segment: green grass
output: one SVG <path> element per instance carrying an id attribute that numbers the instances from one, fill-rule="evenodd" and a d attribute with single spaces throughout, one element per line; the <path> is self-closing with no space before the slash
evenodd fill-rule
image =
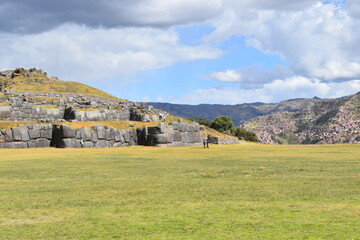
<path id="1" fill-rule="evenodd" d="M 35 149 L 27 150 L 1 149 L 0 154 L 0 239 L 271 239 L 360 239 L 360 145 L 273 146 L 243 143 L 236 145 L 211 145 L 209 150 L 200 146 L 168 148 L 136 147 L 109 149 Z"/>

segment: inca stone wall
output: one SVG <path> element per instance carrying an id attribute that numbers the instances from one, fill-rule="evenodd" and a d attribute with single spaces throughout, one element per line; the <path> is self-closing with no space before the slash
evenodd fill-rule
<path id="1" fill-rule="evenodd" d="M 54 129 L 53 134 L 54 135 L 53 142 L 55 147 L 62 148 L 98 148 L 119 147 L 137 145 L 137 139 L 136 130 L 128 129 L 116 129 L 101 125 L 94 125 L 91 129 L 89 128 L 83 127 L 77 130 L 66 125 L 54 125 Z"/>
<path id="2" fill-rule="evenodd" d="M 0 148 L 38 148 L 49 147 L 51 144 L 53 129 L 52 125 L 48 125 L 30 124 L 30 125 L 15 127 L 8 130 L 4 130 L 0 131 Z"/>
<path id="3" fill-rule="evenodd" d="M 202 144 L 202 138 L 200 132 L 200 128 L 198 123 L 189 124 L 185 123 L 171 123 L 168 125 L 161 123 L 155 127 L 149 127 L 134 129 L 116 129 L 98 124 L 90 128 L 83 127 L 79 129 L 75 129 L 65 124 L 57 125 L 59 124 L 51 125 L 31 124 L 23 126 L 14 127 L 9 130 L 4 130 L 0 131 L 0 148 L 37 148 L 44 147 L 73 148 L 98 148 L 121 147 L 137 145 L 166 147 L 164 146 L 177 146 L 198 145 Z M 217 144 L 233 144 L 238 143 L 237 138 L 229 137 L 215 137 L 209 136 L 209 142 Z"/>
<path id="4" fill-rule="evenodd" d="M 239 142 L 238 138 L 236 137 L 217 137 L 209 135 L 208 138 L 209 143 L 218 144 L 238 144 Z"/>
<path id="5" fill-rule="evenodd" d="M 114 100 L 93 96 L 89 96 L 77 94 L 40 93 L 34 93 L 20 92 L 16 92 L 6 95 L 6 97 L 0 97 L 0 120 L 7 121 L 34 121 L 49 122 L 69 120 L 84 121 L 140 121 L 149 122 L 158 121 L 164 116 L 168 115 L 168 113 L 154 108 L 141 103 Z"/>
<path id="6" fill-rule="evenodd" d="M 173 122 L 166 126 L 163 122 L 156 127 L 146 127 L 142 129 L 138 129 L 138 137 L 139 145 L 152 146 L 177 146 L 196 145 L 200 145 L 201 143 L 200 131 L 200 127 L 198 123 L 189 124 L 183 123 L 177 123 Z"/>

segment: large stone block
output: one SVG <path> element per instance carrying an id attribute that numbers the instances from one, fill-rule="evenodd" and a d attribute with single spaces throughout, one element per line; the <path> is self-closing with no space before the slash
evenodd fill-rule
<path id="1" fill-rule="evenodd" d="M 36 148 L 35 140 L 31 140 L 27 142 L 28 146 L 28 148 Z"/>
<path id="2" fill-rule="evenodd" d="M 115 140 L 115 133 L 114 129 L 110 128 L 105 130 L 106 134 L 106 140 Z"/>
<path id="3" fill-rule="evenodd" d="M 65 138 L 67 139 L 62 139 L 61 147 L 66 148 L 76 148 L 77 146 L 76 140 L 73 138 Z"/>
<path id="4" fill-rule="evenodd" d="M 41 134 L 40 135 L 40 130 L 38 129 L 32 129 L 34 128 L 28 130 L 28 131 L 30 139 L 35 139 L 40 138 Z"/>
<path id="5" fill-rule="evenodd" d="M 97 133 L 97 136 L 99 140 L 107 139 L 106 138 L 106 134 L 105 127 L 102 125 L 94 125 L 93 128 Z"/>
<path id="6" fill-rule="evenodd" d="M 30 139 L 27 127 L 14 127 L 13 129 L 12 127 L 13 140 L 16 141 L 29 141 Z"/>
<path id="7" fill-rule="evenodd" d="M 174 138 L 173 133 L 166 133 L 164 134 L 160 134 L 156 135 L 156 143 L 159 144 L 165 144 L 173 142 Z"/>
<path id="8" fill-rule="evenodd" d="M 94 131 L 92 131 L 91 134 L 91 140 L 94 144 L 95 143 L 98 141 L 97 133 Z"/>
<path id="9" fill-rule="evenodd" d="M 88 141 L 84 142 L 84 147 L 87 148 L 94 148 L 95 146 L 95 144 L 91 141 Z"/>
<path id="10" fill-rule="evenodd" d="M 10 106 L 0 106 L 0 119 L 3 119 L 1 120 L 5 119 L 10 118 L 12 114 L 11 115 L 11 110 L 12 110 Z"/>
<path id="11" fill-rule="evenodd" d="M 40 130 L 40 136 L 41 138 L 45 138 L 51 140 L 52 138 L 52 131 L 53 133 L 52 129 L 43 129 L 45 130 Z"/>
<path id="12" fill-rule="evenodd" d="M 119 129 L 115 129 L 115 141 L 118 142 L 125 143 L 125 141 L 122 133 Z"/>
<path id="13" fill-rule="evenodd" d="M 76 133 L 76 130 L 66 125 L 61 125 L 61 129 L 63 137 L 66 138 L 74 138 Z"/>
<path id="14" fill-rule="evenodd" d="M 108 141 L 104 140 L 99 140 L 95 145 L 95 147 L 100 148 L 106 148 L 110 147 L 110 145 Z"/>
<path id="15" fill-rule="evenodd" d="M 6 142 L 12 142 L 13 141 L 13 137 L 12 132 L 11 130 L 6 130 L 5 134 L 5 138 Z"/>
<path id="16" fill-rule="evenodd" d="M 174 141 L 181 141 L 182 140 L 181 137 L 180 132 L 176 130 L 175 132 L 174 130 Z"/>
<path id="17" fill-rule="evenodd" d="M 87 121 L 94 121 L 105 120 L 107 119 L 102 119 L 102 115 L 100 111 L 99 110 L 95 110 L 93 111 L 89 111 L 85 112 L 85 117 Z"/>
<path id="18" fill-rule="evenodd" d="M 85 127 L 83 127 L 79 129 L 80 134 L 80 138 L 84 140 L 85 141 L 91 141 L 92 139 L 92 133 L 90 129 Z"/>
<path id="19" fill-rule="evenodd" d="M 41 148 L 50 147 L 50 140 L 49 140 L 45 138 L 40 138 L 35 140 L 35 145 L 37 148 Z"/>

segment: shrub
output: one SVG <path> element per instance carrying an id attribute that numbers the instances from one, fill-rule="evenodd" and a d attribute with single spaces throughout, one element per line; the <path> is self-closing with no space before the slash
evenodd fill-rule
<path id="1" fill-rule="evenodd" d="M 242 139 L 246 141 L 257 142 L 258 142 L 258 140 L 255 133 L 246 129 L 243 127 L 237 127 L 234 132 L 234 136 L 239 137 L 237 138 Z"/>
<path id="2" fill-rule="evenodd" d="M 224 132 L 229 131 L 232 133 L 230 134 L 234 134 L 235 129 L 234 124 L 231 119 L 231 117 L 227 116 L 218 116 L 212 121 L 210 127 L 220 132 Z"/>

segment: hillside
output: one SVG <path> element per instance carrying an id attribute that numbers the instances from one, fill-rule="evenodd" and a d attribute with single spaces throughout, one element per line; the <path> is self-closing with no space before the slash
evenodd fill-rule
<path id="1" fill-rule="evenodd" d="M 259 140 L 264 143 L 271 144 L 323 144 L 346 143 L 360 143 L 360 92 L 354 95 L 338 99 L 329 99 L 315 104 L 297 112 L 280 112 L 255 118 L 243 124 L 244 127 L 255 132 Z"/>
<path id="2" fill-rule="evenodd" d="M 316 98 L 309 99 L 295 99 L 283 101 L 275 104 L 257 103 L 249 103 L 233 105 L 208 104 L 192 105 L 161 103 L 151 102 L 146 103 L 153 106 L 156 108 L 161 109 L 174 115 L 180 116 L 186 118 L 193 118 L 202 117 L 209 120 L 212 120 L 218 116 L 223 115 L 230 116 L 235 124 L 237 126 L 253 118 L 269 114 L 276 112 L 282 112 L 286 111 L 293 112 L 298 111 L 315 103 L 323 101 L 322 99 Z"/>
<path id="3" fill-rule="evenodd" d="M 30 68 L 29 70 L 22 68 L 18 68 L 14 70 L 7 70 L 0 72 L 0 82 L 3 84 L 2 89 L 5 90 L 5 88 L 8 90 L 28 92 L 60 93 L 65 94 L 79 94 L 96 96 L 116 100 L 121 100 L 107 93 L 90 86 L 81 83 L 70 81 L 62 81 L 55 77 L 48 77 L 46 72 L 35 68 Z"/>

